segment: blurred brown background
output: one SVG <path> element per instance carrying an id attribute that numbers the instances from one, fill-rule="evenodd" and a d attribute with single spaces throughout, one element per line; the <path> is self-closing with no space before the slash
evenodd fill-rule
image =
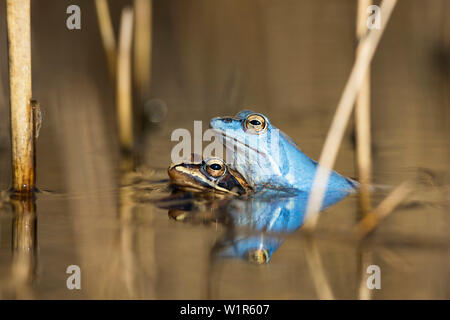
<path id="1" fill-rule="evenodd" d="M 317 160 L 336 106 L 354 61 L 356 1 L 350 0 L 154 0 L 152 83 L 146 94 L 148 99 L 160 99 L 167 104 L 168 112 L 163 122 L 146 130 L 143 162 L 147 167 L 165 168 L 170 164 L 171 132 L 176 128 L 193 129 L 193 120 L 204 120 L 204 130 L 210 118 L 217 115 L 231 115 L 246 107 L 268 115 L 273 123 L 292 137 L 307 154 Z M 64 297 L 71 297 L 71 293 L 58 287 L 66 280 L 64 271 L 68 260 L 82 259 L 94 282 L 95 275 L 109 268 L 104 247 L 114 251 L 115 232 L 120 225 L 115 224 L 117 201 L 115 192 L 118 174 L 118 150 L 115 120 L 114 85 L 110 82 L 96 17 L 94 2 L 90 0 L 32 0 L 33 97 L 41 102 L 44 120 L 38 144 L 38 185 L 41 189 L 67 193 L 69 199 L 43 198 L 38 204 L 41 233 L 41 260 L 50 264 L 42 268 L 41 278 L 54 279 L 39 289 L 43 297 L 51 297 L 53 286 Z M 426 168 L 440 184 L 448 183 L 450 156 L 450 99 L 450 2 L 446 0 L 399 0 L 372 63 L 372 109 L 374 176 L 376 184 L 395 185 L 416 175 L 418 168 Z M 153 298 L 204 298 L 206 293 L 195 289 L 207 267 L 193 258 L 180 267 L 176 260 L 187 251 L 205 252 L 207 246 L 202 239 L 213 239 L 213 233 L 169 226 L 165 216 L 147 224 L 145 238 L 154 231 L 151 248 L 148 240 L 142 240 L 140 250 L 153 250 L 152 262 L 159 261 L 159 267 L 147 272 L 157 285 L 141 296 Z M 411 274 L 396 269 L 390 274 L 393 289 L 381 297 L 450 298 L 448 271 L 449 257 L 427 251 L 410 255 L 407 266 L 413 265 Z M 0 66 L 0 186 L 3 191 L 10 183 L 9 112 L 5 0 L 0 0 Z M 288 258 L 299 244 L 293 239 L 279 250 L 280 262 L 271 264 L 272 272 L 248 270 L 226 274 L 242 275 L 245 280 L 233 279 L 238 283 L 253 278 L 286 287 L 285 293 L 276 297 L 311 297 L 312 287 L 301 281 Z M 431 217 L 409 212 L 411 219 L 392 217 L 392 228 L 434 235 L 446 235 L 449 226 L 448 207 Z M 333 284 L 341 298 L 352 298 L 357 279 L 352 277 L 356 267 L 342 266 L 339 261 L 355 248 L 338 250 L 327 246 L 327 256 L 336 271 Z M 335 168 L 344 174 L 354 176 L 351 124 Z M 67 30 L 66 25 L 66 7 L 72 4 L 80 5 L 82 30 Z M 110 1 L 113 23 L 117 34 L 121 9 L 133 1 Z M 243 288 L 242 297 L 271 297 L 271 285 L 256 292 L 253 285 Z M 397 282 L 407 281 L 411 276 L 423 281 L 414 288 L 429 285 L 429 290 L 412 292 L 409 286 L 397 287 Z M 2 225 L 2 243 L 7 243 L 9 226 Z M 195 247 L 184 248 L 182 244 L 186 237 L 191 237 Z M 97 288 L 91 289 L 89 297 L 105 297 Z M 328 221 L 331 226 L 348 213 L 343 213 Z M 234 297 L 232 289 L 225 290 L 220 297 Z M 188 281 L 183 278 L 183 266 L 189 273 Z M 292 270 L 289 280 L 281 277 Z M 3 257 L 7 256 L 6 247 L 2 247 Z M 297 285 L 286 285 L 296 278 Z M 299 286 L 305 286 L 305 291 L 297 292 Z M 166 248 L 177 248 L 175 253 Z"/>

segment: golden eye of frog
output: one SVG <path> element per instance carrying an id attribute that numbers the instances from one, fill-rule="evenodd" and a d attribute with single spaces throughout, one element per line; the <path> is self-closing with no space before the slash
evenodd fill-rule
<path id="1" fill-rule="evenodd" d="M 230 168 L 222 159 L 216 158 L 210 158 L 205 160 L 180 163 L 171 165 L 168 170 L 168 174 L 173 184 L 186 190 L 201 191 L 211 191 L 236 195 L 244 195 L 251 192 L 251 188 L 240 173 Z"/>

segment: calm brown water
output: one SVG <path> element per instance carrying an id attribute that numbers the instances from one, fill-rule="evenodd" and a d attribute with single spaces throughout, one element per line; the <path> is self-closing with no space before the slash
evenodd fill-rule
<path id="1" fill-rule="evenodd" d="M 426 183 L 389 216 L 365 243 L 354 242 L 348 235 L 358 216 L 357 196 L 351 196 L 323 212 L 312 246 L 301 230 L 289 235 L 267 265 L 256 266 L 239 259 L 212 259 L 212 250 L 227 228 L 222 224 L 182 223 L 169 218 L 167 210 L 158 208 L 147 200 L 167 196 L 166 171 L 174 142 L 170 141 L 171 132 L 178 127 L 193 131 L 193 120 L 202 120 L 204 131 L 210 118 L 217 115 L 231 115 L 247 106 L 266 114 L 274 124 L 293 138 L 306 154 L 317 159 L 354 58 L 354 1 L 232 1 L 155 1 L 154 48 L 152 82 L 144 100 L 158 99 L 167 106 L 167 116 L 155 125 L 144 119 L 145 125 L 137 150 L 147 178 L 139 188 L 123 186 L 115 119 L 114 86 L 110 83 L 92 1 L 78 1 L 82 11 L 82 30 L 70 31 L 65 28 L 65 10 L 71 1 L 35 0 L 33 4 L 33 95 L 42 105 L 44 120 L 38 143 L 38 186 L 42 191 L 36 201 L 34 227 L 19 229 L 26 224 L 7 202 L 0 205 L 0 298 L 115 299 L 120 298 L 165 299 L 316 299 L 325 297 L 319 283 L 324 280 L 335 299 L 356 299 L 369 294 L 375 299 L 450 299 L 450 188 L 450 110 L 449 101 L 450 7 L 446 0 L 399 1 L 372 65 L 372 107 L 374 178 L 376 184 L 393 187 L 405 181 L 425 177 Z M 5 44 L 0 49 L 0 190 L 6 190 L 10 184 L 10 166 L 7 49 Z M 355 177 L 351 124 L 334 167 L 342 174 Z M 376 264 L 381 268 L 381 290 L 360 290 L 361 279 L 366 279 L 365 266 Z M 77 264 L 81 270 L 81 290 L 68 290 L 66 267 Z M 6 44 L 5 0 L 0 0 L 0 43 Z M 120 10 L 128 1 L 115 1 L 112 8 L 113 22 L 117 32 Z M 22 251 L 14 242 L 18 234 L 29 235 L 29 246 Z M 374 193 L 374 203 L 378 204 L 390 190 Z M 136 108 L 143 108 L 143 104 L 136 98 Z"/>

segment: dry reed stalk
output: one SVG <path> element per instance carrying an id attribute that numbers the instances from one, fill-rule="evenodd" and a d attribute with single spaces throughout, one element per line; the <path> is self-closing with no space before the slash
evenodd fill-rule
<path id="1" fill-rule="evenodd" d="M 356 139 L 356 161 L 358 176 L 360 184 L 360 191 L 359 195 L 360 211 L 364 217 L 371 209 L 371 202 L 370 189 L 372 167 L 371 162 L 371 147 L 370 124 L 370 66 L 369 66 L 361 88 L 356 98 L 355 113 Z M 358 292 L 358 299 L 363 300 L 370 300 L 372 297 L 372 293 L 369 289 L 366 282 L 367 275 L 366 272 L 367 267 L 372 264 L 372 253 L 364 248 L 359 249 L 360 267 L 360 280 Z M 356 37 L 359 43 L 363 38 L 367 31 L 366 20 L 367 22 L 367 8 L 372 4 L 372 0 L 358 0 L 356 28 Z M 356 52 L 357 57 L 360 53 L 360 46 L 358 46 Z"/>
<path id="2" fill-rule="evenodd" d="M 397 0 L 384 0 L 381 5 L 381 26 L 380 30 L 374 29 L 369 32 L 359 45 L 359 54 L 356 59 L 337 108 L 323 148 L 309 198 L 304 227 L 307 231 L 312 231 L 317 224 L 318 216 L 326 189 L 330 173 L 336 159 L 337 153 L 355 102 L 356 96 L 364 81 L 365 76 L 382 34 L 385 29 L 390 16 L 396 4 Z"/>
<path id="3" fill-rule="evenodd" d="M 151 79 L 152 40 L 152 0 L 134 0 L 135 18 L 135 29 L 134 52 L 134 71 L 135 83 L 139 99 L 143 99 L 147 90 L 149 90 Z"/>
<path id="4" fill-rule="evenodd" d="M 95 2 L 97 15 L 98 19 L 100 32 L 102 40 L 108 63 L 108 67 L 111 77 L 114 81 L 116 73 L 116 61 L 117 57 L 116 46 L 116 42 L 113 29 L 108 2 L 107 0 L 96 0 Z"/>
<path id="5" fill-rule="evenodd" d="M 133 10 L 130 8 L 124 8 L 122 11 L 119 38 L 119 46 L 117 62 L 117 73 L 116 86 L 117 94 L 116 98 L 117 102 L 117 114 L 120 145 L 122 150 L 128 153 L 132 151 L 134 137 L 133 136 L 133 122 L 132 101 L 131 68 L 131 53 L 133 33 Z"/>
<path id="6" fill-rule="evenodd" d="M 360 206 L 363 216 L 371 210 L 371 203 L 370 188 L 372 171 L 371 154 L 370 113 L 370 66 L 369 66 L 359 92 L 356 99 L 355 112 L 356 136 L 357 148 L 356 146 L 357 158 L 357 168 L 360 185 Z M 358 4 L 356 30 L 356 36 L 359 42 L 363 38 L 367 31 L 367 8 L 372 4 L 372 0 L 359 0 Z M 360 56 L 361 46 L 357 47 L 356 56 Z"/>
<path id="7" fill-rule="evenodd" d="M 34 154 L 35 146 L 33 116 L 33 112 L 31 104 L 32 89 L 31 66 L 31 46 L 30 23 L 30 0 L 7 0 L 7 21 L 9 52 L 10 99 L 11 103 L 11 131 L 13 188 L 14 192 L 23 193 L 33 193 L 35 185 L 35 161 Z"/>
<path id="8" fill-rule="evenodd" d="M 413 189 L 412 185 L 408 182 L 404 182 L 396 188 L 372 211 L 367 214 L 358 224 L 354 229 L 354 233 L 357 238 L 363 238 L 366 236 L 384 219 L 411 193 Z"/>

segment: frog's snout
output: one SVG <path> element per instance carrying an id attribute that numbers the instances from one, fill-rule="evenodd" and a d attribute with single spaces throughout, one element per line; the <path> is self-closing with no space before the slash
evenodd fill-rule
<path id="1" fill-rule="evenodd" d="M 217 128 L 217 126 L 220 122 L 220 119 L 222 118 L 216 117 L 214 119 L 213 117 L 210 121 L 210 128 Z"/>
<path id="2" fill-rule="evenodd" d="M 216 117 L 210 120 L 210 127 L 214 129 L 228 129 L 234 126 L 236 122 L 240 120 L 239 119 L 231 117 Z"/>

